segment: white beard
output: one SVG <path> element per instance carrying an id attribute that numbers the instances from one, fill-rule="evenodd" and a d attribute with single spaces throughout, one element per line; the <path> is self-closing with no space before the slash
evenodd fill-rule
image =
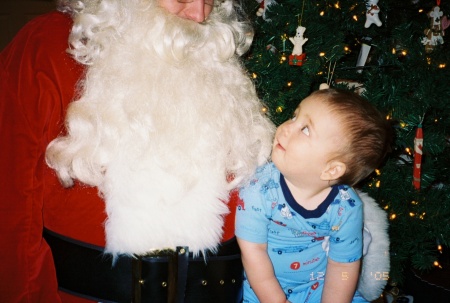
<path id="1" fill-rule="evenodd" d="M 261 113 L 261 107 L 252 83 L 244 73 L 234 53 L 235 46 L 232 31 L 222 24 L 210 21 L 210 25 L 201 25 L 163 13 L 161 9 L 154 8 L 133 13 L 132 21 L 125 26 L 106 30 L 105 34 L 96 34 L 102 51 L 90 63 L 80 100 L 71 104 L 67 118 L 68 135 L 55 140 L 48 146 L 47 159 L 50 166 L 56 170 L 63 184 L 70 186 L 73 178 L 97 187 L 106 202 L 107 219 L 105 223 L 106 237 L 106 251 L 114 254 L 144 254 L 152 250 L 185 246 L 195 253 L 215 249 L 222 236 L 223 216 L 228 212 L 227 201 L 230 188 L 250 177 L 256 167 L 266 161 L 271 149 L 273 126 Z M 226 179 L 233 174 L 236 182 L 230 185 Z"/>

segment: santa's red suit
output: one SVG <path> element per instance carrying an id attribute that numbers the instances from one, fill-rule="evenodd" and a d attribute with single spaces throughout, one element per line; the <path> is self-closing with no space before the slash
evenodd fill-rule
<path id="1" fill-rule="evenodd" d="M 63 131 L 64 119 L 67 107 L 74 97 L 74 87 L 83 74 L 83 67 L 75 62 L 66 51 L 68 47 L 68 36 L 72 23 L 70 17 L 58 12 L 53 12 L 37 18 L 28 23 L 2 52 L 0 56 L 0 137 L 2 141 L 0 151 L 0 285 L 0 301 L 5 303 L 22 302 L 34 303 L 39 302 L 51 303 L 56 302 L 93 302 L 57 289 L 58 286 L 52 252 L 43 235 L 44 228 L 63 236 L 100 247 L 105 246 L 105 235 L 103 225 L 105 218 L 105 204 L 99 196 L 96 188 L 76 183 L 74 187 L 66 189 L 61 186 L 54 171 L 45 164 L 45 152 L 47 145 Z M 232 198 L 230 204 L 231 213 L 225 222 L 223 241 L 231 239 L 234 235 L 234 206 Z"/>

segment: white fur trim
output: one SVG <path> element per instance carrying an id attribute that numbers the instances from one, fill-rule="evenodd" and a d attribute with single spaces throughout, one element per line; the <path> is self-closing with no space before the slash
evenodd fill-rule
<path id="1" fill-rule="evenodd" d="M 372 301 L 380 297 L 387 283 L 387 279 L 390 268 L 390 262 L 389 249 L 388 222 L 386 213 L 381 209 L 374 199 L 364 192 L 358 191 L 358 194 L 363 201 L 364 215 L 364 225 L 370 232 L 371 238 L 371 242 L 368 248 L 367 254 L 362 258 L 362 268 L 357 289 L 366 300 Z"/>

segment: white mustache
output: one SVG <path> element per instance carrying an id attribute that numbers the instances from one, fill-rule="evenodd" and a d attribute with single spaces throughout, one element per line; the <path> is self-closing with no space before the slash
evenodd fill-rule
<path id="1" fill-rule="evenodd" d="M 157 39 L 160 39 L 161 43 L 155 43 L 155 32 L 150 33 L 146 40 L 151 48 L 162 58 L 166 58 L 173 62 L 174 60 L 178 62 L 191 59 L 196 60 L 201 60 L 205 56 L 212 57 L 214 61 L 225 61 L 235 54 L 235 44 L 232 31 L 227 25 L 218 23 L 213 21 L 206 21 L 202 23 L 198 23 L 165 13 L 163 15 L 165 20 L 158 27 Z"/>

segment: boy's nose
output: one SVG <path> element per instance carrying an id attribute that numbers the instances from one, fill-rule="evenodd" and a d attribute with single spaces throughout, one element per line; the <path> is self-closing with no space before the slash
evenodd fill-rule
<path id="1" fill-rule="evenodd" d="M 283 123 L 283 124 L 279 126 L 280 129 L 280 133 L 284 136 L 288 136 L 290 133 L 292 129 L 292 128 L 291 124 L 288 122 L 287 122 Z"/>

